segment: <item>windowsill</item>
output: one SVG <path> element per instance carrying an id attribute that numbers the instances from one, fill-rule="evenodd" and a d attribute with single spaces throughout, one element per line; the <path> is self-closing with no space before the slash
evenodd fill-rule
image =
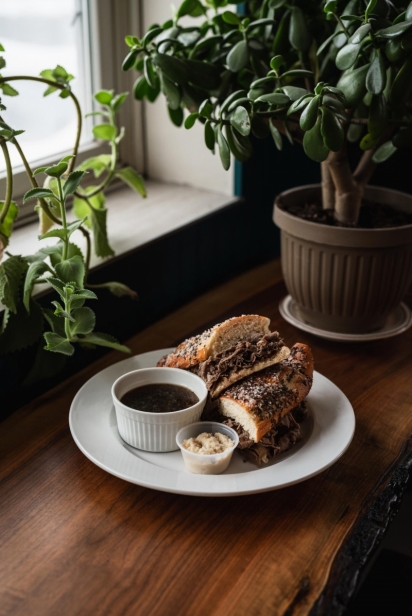
<path id="1" fill-rule="evenodd" d="M 149 198 L 143 199 L 129 188 L 122 188 L 107 195 L 108 221 L 108 229 L 109 241 L 117 257 L 124 254 L 225 207 L 238 199 L 223 194 L 180 185 L 171 184 L 148 180 L 146 184 Z M 27 255 L 35 253 L 42 246 L 55 243 L 55 239 L 38 240 L 38 223 L 34 222 L 15 230 L 7 250 L 14 255 Z M 81 233 L 77 230 L 70 239 L 85 251 L 85 240 Z M 91 268 L 109 260 L 92 255 Z M 46 286 L 42 285 L 39 291 L 44 291 Z"/>

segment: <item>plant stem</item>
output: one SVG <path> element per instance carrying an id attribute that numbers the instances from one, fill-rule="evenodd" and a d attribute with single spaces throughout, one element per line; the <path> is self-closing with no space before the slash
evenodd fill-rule
<path id="1" fill-rule="evenodd" d="M 321 184 L 322 190 L 322 205 L 323 209 L 334 209 L 335 201 L 335 187 L 332 178 L 328 163 L 324 160 L 321 164 L 321 172 L 322 180 Z"/>
<path id="2" fill-rule="evenodd" d="M 16 148 L 21 158 L 26 171 L 28 177 L 33 188 L 37 188 L 39 187 L 38 183 L 36 179 L 33 175 L 31 168 L 25 156 L 23 151 L 16 138 L 13 138 L 12 143 Z M 52 213 L 45 199 L 42 198 L 38 200 L 41 207 L 49 218 L 56 224 L 61 225 L 61 221 Z"/>
<path id="3" fill-rule="evenodd" d="M 13 176 L 11 163 L 7 145 L 5 140 L 1 139 L 0 143 L 3 153 L 5 159 L 7 175 L 6 191 L 4 204 L 0 214 L 0 223 L 3 223 L 6 218 L 12 200 L 13 188 Z"/>
<path id="4" fill-rule="evenodd" d="M 62 226 L 67 232 L 66 208 L 63 193 L 61 179 L 59 176 L 57 180 L 59 196 L 60 206 L 61 204 Z M 64 242 L 63 247 L 62 259 L 63 261 L 67 259 L 68 247 L 69 241 L 66 232 L 63 242 Z"/>
<path id="5" fill-rule="evenodd" d="M 68 172 L 71 172 L 75 164 L 75 160 L 77 155 L 80 141 L 82 126 L 82 118 L 80 105 L 76 96 L 69 89 L 69 95 L 75 105 L 77 117 L 77 126 L 76 137 L 73 149 L 73 157 L 70 161 L 68 167 Z M 6 83 L 6 82 L 23 80 L 39 82 L 56 88 L 62 90 L 66 90 L 66 85 L 40 77 L 23 75 L 19 76 L 4 77 L 0 78 L 0 83 Z"/>
<path id="6" fill-rule="evenodd" d="M 358 184 L 352 174 L 346 152 L 345 146 L 337 152 L 330 152 L 327 161 L 332 179 L 336 190 L 334 217 L 340 222 L 349 225 L 356 226 L 358 220 L 363 192 L 363 187 Z"/>
<path id="7" fill-rule="evenodd" d="M 87 279 L 90 267 L 91 251 L 91 243 L 90 234 L 88 230 L 87 230 L 82 226 L 79 228 L 86 240 L 86 250 L 85 269 L 86 267 L 85 276 L 85 283 L 83 284 L 86 284 Z"/>

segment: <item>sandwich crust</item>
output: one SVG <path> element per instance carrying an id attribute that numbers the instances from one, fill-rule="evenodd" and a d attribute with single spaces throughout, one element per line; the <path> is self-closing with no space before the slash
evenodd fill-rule
<path id="1" fill-rule="evenodd" d="M 252 334 L 259 334 L 262 336 L 270 333 L 269 326 L 270 322 L 269 318 L 257 315 L 244 315 L 237 317 L 233 317 L 212 327 L 201 334 L 190 338 L 181 343 L 173 352 L 158 362 L 158 366 L 172 367 L 184 369 L 190 369 L 207 360 L 210 356 L 215 355 L 228 349 L 241 340 L 246 338 Z"/>
<path id="2" fill-rule="evenodd" d="M 313 358 L 310 348 L 306 345 L 297 342 L 291 349 L 288 357 L 279 363 L 254 374 L 231 386 L 218 399 L 219 413 L 231 418 L 241 424 L 257 444 L 291 409 L 297 406 L 306 397 L 310 390 L 313 378 Z"/>

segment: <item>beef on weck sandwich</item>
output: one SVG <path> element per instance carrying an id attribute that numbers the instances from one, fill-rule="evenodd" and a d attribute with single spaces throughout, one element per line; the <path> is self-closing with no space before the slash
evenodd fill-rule
<path id="1" fill-rule="evenodd" d="M 277 332 L 271 332 L 269 328 L 270 320 L 266 317 L 255 315 L 244 315 L 239 317 L 234 317 L 207 330 L 203 333 L 186 340 L 171 353 L 158 362 L 157 366 L 174 367 L 192 371 L 200 376 L 205 382 L 213 399 L 230 386 L 243 378 L 281 361 L 289 355 L 289 350 Z"/>
<path id="2" fill-rule="evenodd" d="M 244 379 L 228 388 L 218 399 L 213 413 L 216 419 L 235 429 L 239 436 L 239 447 L 246 458 L 260 466 L 271 458 L 293 446 L 301 438 L 299 425 L 306 413 L 305 399 L 311 388 L 313 377 L 313 359 L 311 351 L 307 345 L 296 343 L 291 349 L 287 358 L 276 364 Z"/>

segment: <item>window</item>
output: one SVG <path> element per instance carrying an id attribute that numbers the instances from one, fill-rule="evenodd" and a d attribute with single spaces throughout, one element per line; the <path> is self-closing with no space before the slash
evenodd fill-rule
<path id="1" fill-rule="evenodd" d="M 2 0 L 0 30 L 0 41 L 6 49 L 7 67 L 1 71 L 3 75 L 26 74 L 37 76 L 41 70 L 61 64 L 69 72 L 75 75 L 73 90 L 80 100 L 83 114 L 94 109 L 92 93 L 101 88 L 114 89 L 118 92 L 129 91 L 130 95 L 120 114 L 120 122 L 126 129 L 126 136 L 120 147 L 120 162 L 132 165 L 151 179 L 190 186 L 226 195 L 233 195 L 233 164 L 230 173 L 223 171 L 218 156 L 214 157 L 204 146 L 200 126 L 189 131 L 173 126 L 169 119 L 164 98 L 160 97 L 153 105 L 133 100 L 132 89 L 138 73 L 131 71 L 124 73 L 120 68 L 127 49 L 123 39 L 128 34 L 142 34 L 151 23 L 166 21 L 170 16 L 170 0 L 86 0 L 39 0 L 34 3 L 30 0 Z M 46 85 L 29 82 L 13 82 L 21 96 L 15 98 L 3 97 L 7 108 L 5 119 L 12 127 L 27 130 L 19 139 L 31 163 L 37 166 L 53 162 L 71 151 L 75 129 L 75 112 L 69 99 L 60 99 L 57 92 L 43 98 Z M 78 161 L 106 150 L 106 146 L 92 140 L 93 117 L 84 121 Z M 18 201 L 30 186 L 19 160 L 16 156 L 13 160 L 15 174 L 14 183 L 14 196 Z M 26 222 L 33 217 L 32 204 L 20 208 L 19 221 Z M 5 190 L 4 162 L 0 161 L 0 199 Z"/>

